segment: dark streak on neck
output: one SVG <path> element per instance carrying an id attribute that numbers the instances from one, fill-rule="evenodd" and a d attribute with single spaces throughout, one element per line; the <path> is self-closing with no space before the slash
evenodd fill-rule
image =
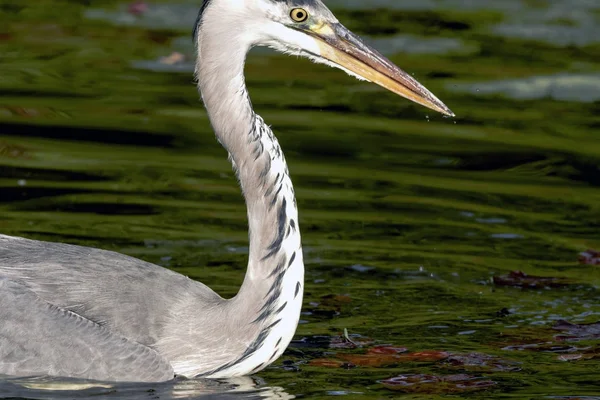
<path id="1" fill-rule="evenodd" d="M 282 244 L 285 237 L 286 228 L 287 222 L 287 215 L 286 210 L 287 202 L 284 197 L 278 213 L 278 228 L 276 237 L 268 248 L 269 252 L 261 260 L 265 260 L 273 256 L 278 253 L 281 249 Z M 275 203 L 277 199 L 277 194 L 273 199 Z"/>
<path id="2" fill-rule="evenodd" d="M 198 35 L 198 31 L 202 22 L 202 20 L 204 12 L 212 0 L 204 0 L 197 17 L 194 25 L 192 37 L 193 42 L 196 42 Z"/>
<path id="3" fill-rule="evenodd" d="M 268 277 L 273 280 L 271 287 L 265 297 L 265 301 L 259 312 L 259 316 L 251 323 L 263 323 L 272 317 L 276 317 L 287 307 L 287 302 L 276 309 L 276 304 L 282 294 L 283 287 L 282 287 L 284 276 L 296 257 L 295 251 L 289 259 L 283 253 L 276 267 Z M 270 191 L 269 196 L 273 196 L 272 202 L 275 204 L 279 203 L 277 213 L 277 228 L 276 235 L 272 242 L 267 249 L 268 253 L 262 258 L 262 262 L 280 253 L 288 228 L 289 223 L 287 213 L 287 199 L 284 197 L 280 200 L 280 189 L 275 194 Z M 224 370 L 242 362 L 250 357 L 259 349 L 263 346 L 273 327 L 281 321 L 281 317 L 269 325 L 263 328 L 255 340 L 251 343 L 243 354 L 232 361 L 202 375 L 208 376 Z M 266 178 L 270 169 L 271 162 L 270 155 L 266 154 L 268 162 L 265 171 L 261 172 L 261 185 L 268 183 Z M 257 132 L 254 125 L 249 133 L 250 135 L 257 134 L 262 136 L 265 133 L 262 128 Z M 283 175 L 278 175 L 272 185 L 282 184 Z M 276 345 L 273 354 L 268 361 L 269 364 L 278 351 L 278 345 Z M 262 147 L 255 161 L 261 156 L 265 156 Z M 254 369 L 256 370 L 264 364 L 264 362 Z M 299 294 L 297 287 L 295 295 Z M 260 119 L 261 125 L 265 123 Z"/>

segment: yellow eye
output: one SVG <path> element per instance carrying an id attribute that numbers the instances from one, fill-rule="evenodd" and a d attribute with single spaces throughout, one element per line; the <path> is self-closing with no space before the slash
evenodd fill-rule
<path id="1" fill-rule="evenodd" d="M 307 20 L 308 16 L 308 12 L 305 10 L 301 8 L 293 8 L 290 13 L 290 17 L 296 22 L 303 22 Z"/>

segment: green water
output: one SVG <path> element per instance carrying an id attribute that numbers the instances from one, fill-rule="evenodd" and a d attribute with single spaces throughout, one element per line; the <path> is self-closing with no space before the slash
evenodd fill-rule
<path id="1" fill-rule="evenodd" d="M 466 393 L 407 393 L 403 398 L 597 398 L 600 394 L 599 339 L 568 343 L 571 352 L 505 349 L 514 344 L 556 342 L 552 325 L 560 319 L 583 324 L 600 320 L 600 267 L 576 263 L 579 252 L 600 246 L 600 88 L 600 7 L 578 0 L 579 15 L 564 1 L 435 1 L 420 3 L 406 1 L 348 2 L 330 2 L 339 19 L 358 34 L 370 36 L 392 59 L 433 91 L 458 115 L 450 120 L 339 72 L 301 60 L 256 51 L 248 59 L 247 80 L 254 107 L 274 129 L 285 152 L 297 193 L 306 264 L 305 308 L 295 341 L 281 359 L 259 375 L 260 388 L 276 388 L 278 393 L 307 397 L 389 398 L 403 395 L 385 388 L 378 381 L 404 374 L 448 375 L 462 371 L 497 383 L 491 389 Z M 178 72 L 154 60 L 178 50 L 191 59 L 189 33 L 199 1 L 153 4 L 161 10 L 136 19 L 123 11 L 124 3 L 107 1 L 3 0 L 0 4 L 0 226 L 5 234 L 88 245 L 122 252 L 156 263 L 203 281 L 225 297 L 235 294 L 243 278 L 247 254 L 246 211 L 225 153 L 215 140 L 186 64 Z M 444 362 L 400 362 L 374 367 L 338 368 L 315 365 L 314 359 L 339 359 L 366 349 L 330 349 L 321 336 L 339 337 L 346 328 L 354 339 L 407 347 L 410 351 L 435 350 L 457 353 L 481 352 L 519 363 L 516 371 L 451 370 Z M 516 270 L 533 275 L 568 278 L 570 284 L 559 288 L 528 289 L 494 286 L 492 277 Z M 503 33 L 498 26 L 522 27 L 542 25 L 549 33 L 533 37 Z M 186 385 L 160 394 L 160 398 L 199 396 Z M 565 78 L 567 82 L 555 81 L 540 95 L 533 77 Z M 561 362 L 560 355 L 582 353 L 596 357 Z M 91 394 L 124 398 L 130 390 Z M 40 398 L 60 395 L 24 392 L 19 395 Z M 336 301 L 322 300 L 326 295 L 344 295 Z M 485 85 L 499 81 L 497 93 Z M 1 396 L 16 393 L 0 389 Z"/>

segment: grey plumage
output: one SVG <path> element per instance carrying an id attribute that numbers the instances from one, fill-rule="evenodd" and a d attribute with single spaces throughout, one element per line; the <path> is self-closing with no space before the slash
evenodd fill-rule
<path id="1" fill-rule="evenodd" d="M 153 349 L 163 335 L 169 334 L 169 319 L 171 314 L 180 312 L 190 294 L 205 305 L 214 307 L 224 301 L 207 287 L 166 269 L 117 253 L 76 246 L 0 236 L 0 330 L 0 373 L 11 375 L 34 375 L 45 374 L 103 380 L 128 381 L 152 381 L 173 379 L 173 369 L 167 360 Z M 136 362 L 132 362 L 136 354 L 140 357 Z M 17 354 L 11 349 L 20 349 Z"/>
<path id="2" fill-rule="evenodd" d="M 246 201 L 250 240 L 248 266 L 244 281 L 237 295 L 225 300 L 205 285 L 155 265 L 113 252 L 64 244 L 43 242 L 0 235 L 0 374 L 23 375 L 52 375 L 115 381 L 163 381 L 178 375 L 218 378 L 244 375 L 260 371 L 280 356 L 291 340 L 297 326 L 302 302 L 304 267 L 295 196 L 284 154 L 270 128 L 253 110 L 243 76 L 246 54 L 252 46 L 263 45 L 342 69 L 352 75 L 372 81 L 412 100 L 449 115 L 451 111 L 425 88 L 343 27 L 320 0 L 204 0 L 194 33 L 198 55 L 195 71 L 200 92 L 218 140 L 228 152 Z M 304 7 L 294 20 L 292 11 L 297 7 Z"/>
<path id="3" fill-rule="evenodd" d="M 43 371 L 50 375 L 65 376 L 77 376 L 91 379 L 120 381 L 165 381 L 173 378 L 174 372 L 169 362 L 152 349 L 115 333 L 98 324 L 75 313 L 49 303 L 39 298 L 37 294 L 22 284 L 3 278 L 0 282 L 0 304 L 11 306 L 0 308 L 0 320 L 2 324 L 0 340 L 0 357 L 3 373 L 9 375 L 40 375 L 40 362 L 45 363 Z M 48 343 L 63 343 L 68 338 L 68 347 L 60 346 L 49 346 Z M 27 326 L 28 330 L 24 332 L 20 326 Z"/>

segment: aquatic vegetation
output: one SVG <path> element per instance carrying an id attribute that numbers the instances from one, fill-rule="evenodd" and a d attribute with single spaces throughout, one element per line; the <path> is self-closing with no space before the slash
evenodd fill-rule
<path id="1" fill-rule="evenodd" d="M 479 390 L 484 390 L 493 387 L 497 383 L 490 380 L 486 380 L 473 376 L 463 374 L 440 376 L 421 374 L 406 374 L 380 381 L 382 385 L 391 390 L 413 393 L 419 393 L 432 394 L 434 393 L 447 394 L 467 392 Z"/>
<path id="2" fill-rule="evenodd" d="M 306 298 L 296 339 L 281 361 L 259 375 L 271 395 L 313 397 L 338 396 L 387 397 L 397 389 L 434 399 L 451 394 L 490 398 L 597 398 L 597 382 L 600 258 L 596 249 L 600 247 L 600 164 L 598 76 L 598 2 L 581 0 L 504 1 L 460 0 L 328 0 L 342 22 L 368 37 L 398 64 L 424 82 L 458 114 L 456 119 L 441 118 L 371 86 L 316 65 L 258 50 L 251 53 L 246 69 L 252 103 L 279 136 L 296 187 L 306 262 Z M 171 268 L 208 284 L 224 296 L 233 296 L 242 279 L 247 255 L 246 216 L 234 175 L 212 132 L 192 79 L 194 48 L 189 36 L 199 1 L 71 1 L 41 0 L 34 2 L 11 1 L 0 7 L 0 132 L 0 225 L 3 233 L 90 245 L 120 251 Z M 193 380 L 159 388 L 91 388 L 81 396 L 174 398 L 201 393 L 202 382 Z M 1 396 L 48 398 L 6 382 L 0 384 Z M 247 383 L 219 383 L 216 393 L 262 389 Z"/>
<path id="3" fill-rule="evenodd" d="M 548 277 L 532 276 L 520 271 L 511 271 L 508 275 L 494 276 L 493 281 L 494 284 L 500 286 L 510 286 L 533 289 L 552 287 L 564 287 L 570 284 L 568 279 L 553 277 Z"/>

